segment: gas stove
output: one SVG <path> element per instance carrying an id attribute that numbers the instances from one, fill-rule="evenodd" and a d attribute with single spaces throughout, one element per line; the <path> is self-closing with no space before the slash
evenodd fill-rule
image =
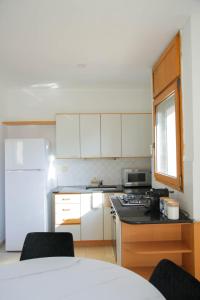
<path id="1" fill-rule="evenodd" d="M 149 197 L 145 196 L 147 195 L 135 194 L 123 194 L 125 195 L 117 196 L 122 206 L 136 206 L 149 207 Z"/>

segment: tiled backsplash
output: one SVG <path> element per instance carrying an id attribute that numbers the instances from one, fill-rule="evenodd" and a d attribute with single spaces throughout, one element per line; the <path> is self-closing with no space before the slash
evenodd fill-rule
<path id="1" fill-rule="evenodd" d="M 151 164 L 150 158 L 134 158 L 132 159 L 68 159 L 56 160 L 55 164 L 57 172 L 57 182 L 59 186 L 82 185 L 88 185 L 93 177 L 97 177 L 99 179 L 103 180 L 103 184 L 121 184 L 121 168 L 150 168 Z"/>

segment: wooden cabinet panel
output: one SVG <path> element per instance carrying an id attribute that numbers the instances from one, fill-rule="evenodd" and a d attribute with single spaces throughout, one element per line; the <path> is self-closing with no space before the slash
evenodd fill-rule
<path id="1" fill-rule="evenodd" d="M 81 153 L 81 157 L 85 158 L 100 157 L 100 114 L 81 114 L 80 117 L 80 133 Z"/>
<path id="2" fill-rule="evenodd" d="M 131 243 L 132 242 L 153 241 L 163 241 L 168 240 L 172 241 L 177 240 L 181 240 L 181 224 L 152 224 L 154 225 L 144 224 L 139 226 L 130 224 L 127 224 L 123 223 L 123 242 L 127 242 Z"/>
<path id="3" fill-rule="evenodd" d="M 101 156 L 104 157 L 121 157 L 121 115 L 119 114 L 102 114 L 101 117 Z"/>
<path id="4" fill-rule="evenodd" d="M 122 157 L 146 157 L 151 156 L 150 150 L 150 146 L 152 143 L 152 118 L 151 114 L 122 114 Z"/>
<path id="5" fill-rule="evenodd" d="M 159 59 L 155 64 L 153 68 L 153 90 L 154 98 L 161 92 L 171 83 L 180 76 L 180 36 L 178 33 L 176 36 L 165 50 Z"/>
<path id="6" fill-rule="evenodd" d="M 79 121 L 79 114 L 64 114 L 62 115 L 57 115 L 56 118 L 56 153 L 58 158 L 80 158 L 80 142 Z"/>
<path id="7" fill-rule="evenodd" d="M 122 231 L 121 235 L 122 239 L 122 266 L 123 266 L 141 274 L 147 278 L 149 277 L 153 269 L 161 259 L 169 259 L 182 266 L 188 271 L 194 274 L 194 259 L 193 261 L 194 253 L 194 248 L 192 244 L 188 243 L 188 241 L 191 237 L 186 233 L 191 233 L 192 231 L 193 224 L 190 223 L 186 224 L 176 223 L 178 224 L 152 224 L 134 225 L 122 223 Z"/>

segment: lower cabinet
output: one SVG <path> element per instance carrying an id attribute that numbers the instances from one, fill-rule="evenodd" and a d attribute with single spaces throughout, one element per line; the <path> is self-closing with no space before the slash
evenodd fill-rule
<path id="1" fill-rule="evenodd" d="M 81 194 L 81 240 L 103 240 L 103 194 L 101 193 L 90 193 L 86 194 Z"/>
<path id="2" fill-rule="evenodd" d="M 116 236 L 115 235 L 116 243 L 116 258 L 117 264 L 121 265 L 122 258 L 121 257 L 121 244 L 122 246 L 121 237 L 121 222 L 117 214 L 116 216 L 115 232 Z"/>
<path id="3" fill-rule="evenodd" d="M 103 219 L 103 230 L 104 240 L 112 240 L 112 221 L 111 208 L 110 199 L 109 201 L 110 194 L 108 193 L 104 193 L 103 196 L 103 210 L 104 214 Z"/>
<path id="4" fill-rule="evenodd" d="M 79 241 L 81 238 L 80 227 L 81 229 L 80 223 L 81 225 L 80 203 L 80 194 L 55 194 L 54 197 L 52 215 L 54 221 L 53 224 L 53 230 L 56 232 L 72 232 L 74 241 Z"/>
<path id="5" fill-rule="evenodd" d="M 73 240 L 75 241 L 79 241 L 81 236 L 81 230 L 80 225 L 55 225 L 55 232 L 71 232 L 73 236 Z"/>
<path id="6" fill-rule="evenodd" d="M 121 221 L 121 264 L 122 266 L 131 270 L 148 279 L 156 266 L 161 259 L 168 259 L 183 267 L 183 268 L 194 276 L 198 276 L 195 272 L 195 256 L 193 236 L 193 224 L 190 223 L 186 224 L 176 223 L 178 224 L 147 224 L 135 225 L 123 223 Z"/>
<path id="7" fill-rule="evenodd" d="M 111 212 L 111 208 L 109 207 L 104 207 L 104 225 L 103 229 L 104 235 L 104 240 L 112 240 L 112 223 Z"/>
<path id="8" fill-rule="evenodd" d="M 58 232 L 72 232 L 74 241 L 104 241 L 102 240 L 111 241 L 112 239 L 112 224 L 111 207 L 109 198 L 110 194 L 109 193 L 95 192 L 94 193 L 72 194 L 54 194 L 53 201 L 52 220 L 53 218 L 53 231 Z"/>

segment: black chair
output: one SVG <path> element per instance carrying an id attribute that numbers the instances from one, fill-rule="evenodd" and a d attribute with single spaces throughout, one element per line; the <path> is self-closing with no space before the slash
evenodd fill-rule
<path id="1" fill-rule="evenodd" d="M 200 282 L 191 275 L 178 266 L 174 263 L 166 259 L 159 262 L 152 274 L 149 281 L 160 291 L 167 300 L 200 300 Z"/>
<path id="2" fill-rule="evenodd" d="M 65 256 L 74 256 L 74 251 L 73 238 L 72 234 L 67 232 L 63 233 L 57 232 L 35 232 L 31 233 L 28 233 L 25 239 L 21 255 L 20 260 L 24 260 L 29 259 L 46 257 Z"/>

